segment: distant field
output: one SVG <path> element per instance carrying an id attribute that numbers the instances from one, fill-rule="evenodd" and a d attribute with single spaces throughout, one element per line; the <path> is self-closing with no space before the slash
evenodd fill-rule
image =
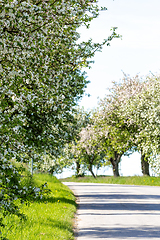
<path id="1" fill-rule="evenodd" d="M 77 178 L 73 176 L 68 178 L 60 179 L 60 181 L 67 182 L 83 182 L 98 183 L 115 184 L 135 185 L 145 185 L 156 186 L 160 186 L 160 177 L 155 177 L 141 176 L 123 177 L 115 177 L 117 178 L 110 176 L 97 176 L 97 178 L 95 179 L 91 176 L 79 177 Z"/>
<path id="2" fill-rule="evenodd" d="M 20 219 L 14 216 L 10 216 L 6 217 L 5 223 L 7 226 L 3 231 L 3 236 L 10 240 L 66 240 L 70 240 L 74 239 L 73 228 L 73 222 L 74 214 L 76 211 L 76 207 L 75 198 L 73 194 L 69 188 L 61 183 L 56 177 L 51 176 L 44 174 L 38 174 L 34 176 L 34 180 L 36 185 L 40 185 L 46 183 L 47 181 L 49 189 L 51 189 L 52 193 L 44 199 L 38 201 L 34 201 L 28 206 L 20 204 L 22 211 L 27 217 L 27 221 L 20 221 Z"/>

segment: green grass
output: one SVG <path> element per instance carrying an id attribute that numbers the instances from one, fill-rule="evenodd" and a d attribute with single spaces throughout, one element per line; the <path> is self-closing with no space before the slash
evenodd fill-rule
<path id="1" fill-rule="evenodd" d="M 73 228 L 73 222 L 74 214 L 76 211 L 76 207 L 75 198 L 73 194 L 68 187 L 64 185 L 58 180 L 54 177 L 47 175 L 38 174 L 34 176 L 35 183 L 40 185 L 46 182 L 48 183 L 48 187 L 51 189 L 52 193 L 43 200 L 37 201 L 32 202 L 29 206 L 23 205 L 22 210 L 27 216 L 27 221 L 21 221 L 16 217 L 10 216 L 6 218 L 6 222 L 7 226 L 3 232 L 4 236 L 11 240 L 44 240 L 42 239 L 49 240 L 69 240 L 74 239 Z"/>
<path id="2" fill-rule="evenodd" d="M 61 181 L 66 182 L 83 182 L 98 183 L 115 184 L 135 185 L 145 185 L 156 186 L 160 186 L 160 177 L 156 177 L 142 176 L 124 177 L 115 177 L 117 178 L 110 176 L 97 176 L 97 178 L 95 179 L 91 176 L 79 177 L 77 178 L 73 176 L 72 177 L 63 179 L 61 179 Z"/>

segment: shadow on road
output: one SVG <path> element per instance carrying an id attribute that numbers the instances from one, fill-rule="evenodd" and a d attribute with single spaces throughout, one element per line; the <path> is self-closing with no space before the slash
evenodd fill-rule
<path id="1" fill-rule="evenodd" d="M 146 203 L 148 204 L 132 203 L 96 203 L 87 203 L 85 202 L 80 204 L 79 209 L 84 210 L 97 210 L 101 211 L 106 210 L 117 210 L 124 211 L 122 210 L 135 211 L 142 211 L 140 212 L 147 211 L 160 211 L 160 204 L 154 203 L 156 204 L 152 204 Z"/>
<path id="2" fill-rule="evenodd" d="M 155 227 L 149 226 L 151 227 L 146 226 L 148 227 L 126 228 L 121 228 L 117 227 L 110 229 L 104 228 L 102 227 L 88 228 L 81 229 L 79 236 L 80 237 L 84 236 L 85 237 L 88 239 L 93 239 L 98 237 L 98 239 L 101 238 L 110 238 L 117 239 L 122 238 L 120 239 L 137 238 L 159 238 L 160 234 L 160 227 Z"/>
<path id="3" fill-rule="evenodd" d="M 125 194 L 120 194 L 114 193 L 114 195 L 112 191 L 112 194 L 109 194 L 108 191 L 105 195 L 105 193 L 103 194 L 99 194 L 98 192 L 94 193 L 96 192 L 88 194 L 82 195 L 84 194 L 79 194 L 79 197 L 84 198 L 84 197 L 90 199 L 88 198 L 93 198 L 93 196 L 95 200 L 96 199 L 101 200 L 106 199 L 104 200 L 109 199 L 132 199 L 136 200 L 135 199 L 139 200 L 144 199 L 142 200 L 147 199 L 155 199 L 160 200 L 160 195 L 144 195 L 146 194 L 140 195 L 129 194 L 123 193 Z"/>

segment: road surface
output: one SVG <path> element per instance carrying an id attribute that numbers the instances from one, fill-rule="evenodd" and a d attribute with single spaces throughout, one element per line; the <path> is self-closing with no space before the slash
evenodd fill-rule
<path id="1" fill-rule="evenodd" d="M 120 240 L 123 239 L 141 239 L 139 240 L 148 239 L 160 239 L 160 187 L 142 186 L 120 185 L 105 184 L 83 183 L 79 183 L 67 182 L 63 184 L 65 184 L 73 191 L 77 198 L 77 202 L 79 206 L 76 217 L 76 223 L 78 235 L 76 239 L 78 240 L 107 239 L 107 240 L 116 239 Z"/>

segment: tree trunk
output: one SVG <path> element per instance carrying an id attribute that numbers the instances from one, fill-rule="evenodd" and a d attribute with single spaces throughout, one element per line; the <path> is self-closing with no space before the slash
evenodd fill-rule
<path id="1" fill-rule="evenodd" d="M 92 165 L 89 165 L 89 170 L 94 178 L 96 178 L 96 177 L 92 169 Z"/>
<path id="2" fill-rule="evenodd" d="M 121 155 L 116 152 L 114 154 L 114 158 L 112 158 L 111 156 L 110 161 L 112 165 L 113 173 L 114 177 L 116 177 L 120 176 L 119 173 L 119 163 L 121 159 L 121 156 L 123 155 Z"/>
<path id="3" fill-rule="evenodd" d="M 79 177 L 80 175 L 80 165 L 79 161 L 76 161 L 76 176 Z"/>
<path id="4" fill-rule="evenodd" d="M 141 166 L 142 172 L 144 176 L 147 175 L 145 176 L 150 176 L 149 171 L 149 164 L 148 159 L 144 156 L 146 155 L 141 153 Z"/>

